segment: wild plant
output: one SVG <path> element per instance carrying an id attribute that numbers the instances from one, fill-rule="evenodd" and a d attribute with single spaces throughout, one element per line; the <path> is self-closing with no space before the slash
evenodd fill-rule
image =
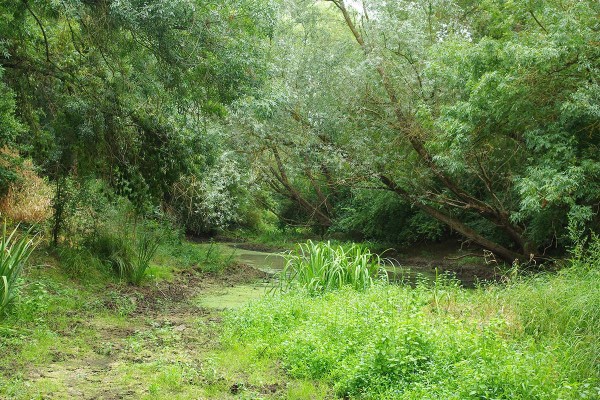
<path id="1" fill-rule="evenodd" d="M 347 284 L 357 290 L 364 290 L 372 285 L 377 278 L 387 282 L 388 276 L 385 267 L 385 261 L 365 247 L 354 243 L 347 246 L 334 245 L 330 242 L 314 242 L 310 240 L 303 244 L 299 244 L 296 250 L 285 255 L 286 263 L 281 275 L 280 284 L 280 290 L 287 290 L 296 285 L 303 287 L 313 294 L 341 288 Z"/>
<path id="2" fill-rule="evenodd" d="M 7 235 L 6 220 L 3 225 L 2 236 L 0 239 L 0 318 L 8 307 L 16 297 L 18 293 L 18 281 L 24 266 L 28 260 L 36 245 L 33 238 L 29 237 L 30 229 L 23 236 L 18 237 L 18 225 L 11 233 Z"/>
<path id="3" fill-rule="evenodd" d="M 211 241 L 206 253 L 202 262 L 201 269 L 203 272 L 216 273 L 220 273 L 233 263 L 233 261 L 235 254 L 235 250 L 233 249 L 227 253 L 224 252 L 222 247 L 214 242 Z"/>
<path id="4" fill-rule="evenodd" d="M 161 240 L 155 236 L 145 232 L 138 233 L 134 235 L 120 234 L 115 234 L 107 232 L 103 232 L 96 237 L 94 241 L 90 246 L 94 254 L 106 264 L 110 266 L 119 278 L 135 285 L 139 285 L 144 278 L 152 258 L 156 252 Z"/>
<path id="5" fill-rule="evenodd" d="M 143 279 L 150 262 L 156 251 L 159 245 L 160 241 L 158 238 L 148 234 L 144 234 L 137 240 L 137 244 L 127 272 L 127 278 L 128 282 L 139 285 Z"/>

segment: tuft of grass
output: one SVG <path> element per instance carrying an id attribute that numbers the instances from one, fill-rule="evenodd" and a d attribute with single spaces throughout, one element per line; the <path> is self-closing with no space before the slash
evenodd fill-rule
<path id="1" fill-rule="evenodd" d="M 118 235 L 104 232 L 97 235 L 89 246 L 90 251 L 97 257 L 112 268 L 115 273 L 122 279 L 131 284 L 138 285 L 141 283 L 145 276 L 151 260 L 158 248 L 160 241 L 157 237 L 145 232 L 139 232 L 135 235 Z"/>
<path id="2" fill-rule="evenodd" d="M 18 282 L 24 266 L 35 248 L 34 238 L 29 238 L 30 229 L 22 237 L 18 237 L 18 226 L 9 234 L 7 234 L 6 220 L 3 225 L 2 236 L 0 239 L 0 318 L 17 296 L 18 290 Z"/>
<path id="3" fill-rule="evenodd" d="M 205 252 L 201 257 L 200 268 L 203 272 L 213 273 L 221 273 L 234 262 L 235 249 L 225 253 L 222 246 L 221 246 L 211 241 Z"/>
<path id="4" fill-rule="evenodd" d="M 150 261 L 156 252 L 160 242 L 159 239 L 150 235 L 144 235 L 138 237 L 136 247 L 135 247 L 133 256 L 129 263 L 125 274 L 127 278 L 128 282 L 139 285 L 143 279 L 149 266 Z"/>
<path id="5" fill-rule="evenodd" d="M 60 262 L 59 265 L 66 275 L 72 278 L 76 278 L 86 280 L 90 280 L 97 279 L 99 274 L 108 273 L 102 261 L 88 250 L 87 248 L 79 248 L 66 246 L 59 249 L 58 254 Z"/>
<path id="6" fill-rule="evenodd" d="M 354 243 L 346 246 L 334 245 L 330 242 L 314 242 L 309 240 L 305 243 L 299 244 L 296 250 L 287 253 L 285 266 L 281 274 L 280 289 L 287 290 L 298 285 L 313 294 L 333 290 L 348 285 L 357 290 L 364 290 L 368 288 L 378 279 L 387 281 L 388 277 L 383 260 L 377 255 L 372 253 L 365 247 Z"/>

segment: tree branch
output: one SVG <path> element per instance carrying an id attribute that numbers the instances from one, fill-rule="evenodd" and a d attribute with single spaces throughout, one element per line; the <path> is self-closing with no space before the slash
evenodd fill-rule
<path id="1" fill-rule="evenodd" d="M 40 29 L 43 35 L 45 47 L 46 57 L 47 62 L 51 62 L 50 58 L 49 45 L 46 33 L 44 27 L 41 22 L 40 20 L 33 11 L 29 5 L 28 0 L 23 0 L 23 3 L 28 11 L 32 15 Z"/>

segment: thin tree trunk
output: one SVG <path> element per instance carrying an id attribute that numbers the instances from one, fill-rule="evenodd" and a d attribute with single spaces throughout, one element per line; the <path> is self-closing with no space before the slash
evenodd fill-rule
<path id="1" fill-rule="evenodd" d="M 304 198 L 298 190 L 294 188 L 286 174 L 284 166 L 278 151 L 276 148 L 272 148 L 273 153 L 276 161 L 278 172 L 271 168 L 271 172 L 284 188 L 289 198 L 296 202 L 299 206 L 307 212 L 311 218 L 315 218 L 321 226 L 328 227 L 332 225 L 331 219 L 327 213 L 321 210 L 320 206 L 313 204 Z"/>

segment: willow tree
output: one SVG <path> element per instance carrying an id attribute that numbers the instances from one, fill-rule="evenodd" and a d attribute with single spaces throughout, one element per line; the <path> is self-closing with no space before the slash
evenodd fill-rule
<path id="1" fill-rule="evenodd" d="M 344 32 L 338 27 L 327 27 L 319 23 L 323 7 L 307 8 L 305 3 L 284 3 L 278 10 L 278 21 L 275 27 L 266 60 L 267 74 L 271 77 L 258 91 L 236 103 L 231 118 L 231 144 L 240 153 L 244 154 L 248 164 L 254 170 L 255 184 L 262 188 L 256 196 L 264 207 L 277 215 L 284 223 L 294 225 L 309 225 L 322 230 L 331 227 L 335 220 L 339 201 L 350 186 L 346 180 L 349 176 L 346 172 L 349 165 L 338 137 L 344 135 L 346 123 L 337 104 L 339 97 L 338 88 L 346 78 L 342 75 L 330 76 L 341 66 L 340 61 L 351 59 L 358 60 L 347 35 L 339 39 L 337 35 Z M 321 32 L 317 27 L 324 28 L 327 32 Z"/>
<path id="2" fill-rule="evenodd" d="M 598 82 L 598 47 L 594 40 L 597 30 L 593 16 L 599 5 L 592 1 L 511 3 L 491 1 L 479 5 L 468 2 L 436 1 L 421 3 L 398 1 L 363 2 L 358 9 L 340 0 L 331 0 L 378 78 L 377 104 L 386 103 L 383 117 L 393 128 L 394 140 L 411 149 L 419 178 L 402 173 L 392 154 L 388 168 L 379 169 L 379 178 L 385 186 L 468 238 L 506 259 L 527 259 L 539 255 L 541 245 L 550 245 L 565 223 L 578 224 L 592 219 L 592 206 L 598 202 L 598 112 L 596 107 Z M 479 230 L 464 220 L 464 215 L 490 222 L 488 230 Z M 502 233 L 501 240 L 493 240 L 492 229 Z"/>
<path id="3" fill-rule="evenodd" d="M 332 179 L 346 188 L 386 189 L 463 236 L 507 260 L 526 260 L 543 255 L 545 247 L 566 245 L 567 227 L 597 227 L 594 206 L 599 201 L 598 180 L 598 50 L 594 15 L 599 5 L 590 1 L 510 3 L 488 1 L 480 4 L 468 1 L 355 1 L 296 1 L 282 8 L 269 59 L 271 79 L 263 90 L 246 101 L 239 121 L 247 134 L 242 147 L 262 156 L 260 163 L 277 186 L 272 189 L 293 195 L 295 190 L 317 202 L 302 206 L 303 200 L 296 197 L 298 205 L 308 210 L 324 203 L 308 173 L 326 183 L 328 178 L 319 171 L 324 162 Z M 281 167 L 298 187 L 288 185 Z M 333 200 L 332 193 L 322 197 Z"/>

